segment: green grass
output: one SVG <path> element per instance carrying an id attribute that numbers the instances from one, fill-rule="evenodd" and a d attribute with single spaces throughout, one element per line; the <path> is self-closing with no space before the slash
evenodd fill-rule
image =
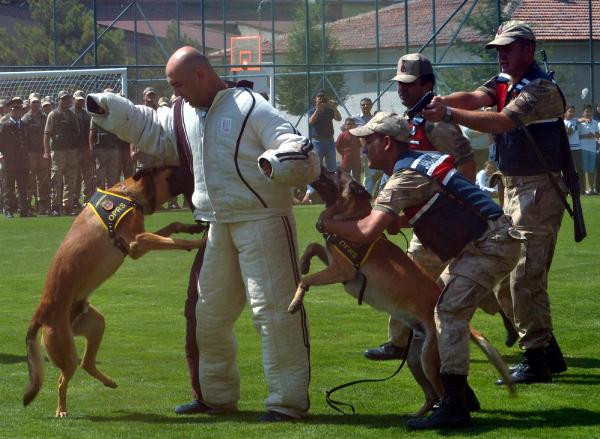
<path id="1" fill-rule="evenodd" d="M 311 289 L 305 300 L 311 323 L 312 369 L 310 418 L 302 422 L 280 425 L 264 425 L 257 421 L 264 409 L 266 386 L 262 373 L 259 340 L 246 311 L 238 321 L 239 361 L 242 378 L 242 394 L 239 412 L 225 416 L 177 416 L 172 412 L 175 405 L 191 399 L 183 351 L 184 326 L 183 311 L 188 273 L 194 254 L 185 252 L 154 252 L 137 261 L 127 260 L 118 273 L 95 292 L 90 301 L 105 315 L 107 326 L 99 356 L 99 367 L 120 384 L 116 390 L 106 388 L 79 369 L 69 386 L 69 419 L 55 419 L 57 369 L 47 362 L 45 383 L 36 400 L 25 410 L 20 402 L 27 380 L 24 339 L 29 320 L 38 303 L 50 259 L 69 226 L 71 218 L 41 218 L 0 220 L 0 298 L 0 402 L 3 414 L 0 429 L 0 438 L 188 438 L 254 438 L 269 436 L 315 438 L 399 437 L 408 433 L 403 424 L 406 415 L 421 406 L 422 395 L 407 369 L 390 381 L 355 386 L 336 393 L 335 398 L 355 404 L 358 413 L 353 416 L 342 416 L 330 409 L 324 401 L 324 390 L 353 379 L 385 377 L 397 367 L 397 362 L 371 362 L 363 359 L 361 352 L 386 340 L 387 317 L 355 302 L 339 285 Z M 569 363 L 569 371 L 551 384 L 521 386 L 517 398 L 509 398 L 506 390 L 492 384 L 497 375 L 478 350 L 473 348 L 470 381 L 482 402 L 483 411 L 474 415 L 475 427 L 446 435 L 512 438 L 581 438 L 600 437 L 600 304 L 598 298 L 600 271 L 597 256 L 600 239 L 596 232 L 600 226 L 600 197 L 585 197 L 584 202 L 589 237 L 582 243 L 574 244 L 571 219 L 564 220 L 550 278 L 555 332 Z M 503 347 L 504 332 L 499 318 L 477 312 L 473 323 L 501 350 L 508 362 L 516 360 L 519 351 Z M 300 247 L 321 239 L 313 226 L 321 206 L 296 207 Z M 175 220 L 190 221 L 189 211 L 161 212 L 146 219 L 150 231 Z M 420 437 L 437 437 L 437 432 L 423 432 Z M 78 340 L 79 353 L 84 345 Z"/>

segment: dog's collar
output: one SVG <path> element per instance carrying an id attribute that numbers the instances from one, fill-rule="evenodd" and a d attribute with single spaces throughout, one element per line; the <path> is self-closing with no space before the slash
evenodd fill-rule
<path id="1" fill-rule="evenodd" d="M 116 236 L 116 230 L 121 220 L 136 207 L 141 207 L 133 199 L 122 195 L 106 191 L 98 188 L 88 203 L 92 210 L 109 233 L 114 245 L 126 255 L 128 255 L 128 250 L 123 240 Z"/>

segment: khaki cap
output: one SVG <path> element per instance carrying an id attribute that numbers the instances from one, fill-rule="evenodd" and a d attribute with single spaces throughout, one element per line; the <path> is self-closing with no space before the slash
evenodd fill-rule
<path id="1" fill-rule="evenodd" d="M 58 99 L 61 99 L 65 97 L 70 97 L 72 96 L 71 93 L 65 90 L 62 90 L 58 92 Z"/>
<path id="2" fill-rule="evenodd" d="M 78 90 L 74 92 L 73 97 L 77 100 L 85 100 L 85 95 L 84 91 L 80 90 Z"/>
<path id="3" fill-rule="evenodd" d="M 13 98 L 9 100 L 6 104 L 7 107 L 15 106 L 17 105 L 22 107 L 23 101 L 21 97 L 13 97 Z"/>
<path id="4" fill-rule="evenodd" d="M 151 94 L 152 93 L 157 94 L 156 90 L 152 87 L 146 87 L 143 91 L 143 95 Z"/>
<path id="5" fill-rule="evenodd" d="M 408 121 L 395 113 L 382 112 L 378 112 L 369 122 L 364 125 L 348 130 L 351 134 L 357 137 L 365 137 L 375 133 L 386 135 L 391 137 L 398 141 L 407 142 L 410 137 L 410 129 Z"/>
<path id="6" fill-rule="evenodd" d="M 102 91 L 105 93 L 115 93 L 113 88 L 106 88 Z"/>
<path id="7" fill-rule="evenodd" d="M 390 81 L 397 81 L 405 83 L 411 83 L 421 76 L 433 74 L 432 66 L 429 60 L 423 55 L 415 53 L 416 54 L 408 54 L 401 57 L 398 62 L 397 75 Z"/>
<path id="8" fill-rule="evenodd" d="M 484 47 L 487 49 L 494 48 L 497 46 L 502 46 L 510 44 L 518 39 L 524 39 L 532 41 L 535 41 L 535 36 L 530 26 L 525 22 L 517 20 L 511 20 L 503 23 L 498 28 L 495 38 Z"/>
<path id="9" fill-rule="evenodd" d="M 31 93 L 28 98 L 30 103 L 36 102 L 40 102 L 41 100 L 41 98 L 39 94 L 37 93 Z"/>
<path id="10" fill-rule="evenodd" d="M 158 101 L 158 105 L 159 107 L 164 106 L 170 106 L 170 102 L 168 98 L 165 97 L 161 97 Z"/>
<path id="11" fill-rule="evenodd" d="M 174 101 L 176 101 L 178 97 L 174 94 L 172 94 L 170 98 L 171 105 L 172 104 L 176 102 Z"/>

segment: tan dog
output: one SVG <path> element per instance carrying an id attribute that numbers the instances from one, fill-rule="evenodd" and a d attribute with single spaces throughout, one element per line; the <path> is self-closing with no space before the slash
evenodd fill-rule
<path id="1" fill-rule="evenodd" d="M 39 329 L 43 330 L 43 342 L 53 364 L 61 369 L 58 387 L 57 417 L 65 417 L 67 413 L 66 395 L 68 383 L 77 369 L 77 355 L 74 340 L 74 335 L 86 337 L 86 347 L 81 366 L 85 371 L 108 387 L 117 388 L 117 383 L 96 368 L 96 356 L 103 334 L 105 325 L 103 316 L 88 303 L 88 298 L 98 286 L 116 272 L 125 259 L 125 250 L 134 260 L 151 250 L 181 249 L 188 250 L 202 247 L 204 240 L 192 241 L 168 238 L 171 234 L 180 232 L 197 233 L 204 229 L 204 225 L 185 225 L 181 223 L 172 223 L 153 234 L 144 231 L 144 214 L 151 214 L 171 197 L 167 179 L 175 168 L 165 167 L 141 172 L 112 187 L 109 192 L 127 197 L 135 202 L 136 206 L 115 226 L 115 236 L 113 240 L 89 203 L 76 218 L 52 260 L 40 303 L 31 321 L 26 339 L 29 374 L 29 383 L 23 398 L 25 407 L 35 398 L 41 387 L 43 379 L 43 362 L 36 335 Z M 115 211 L 119 208 L 105 201 L 103 205 L 105 209 Z"/>
<path id="2" fill-rule="evenodd" d="M 350 258 L 342 254 L 347 242 L 337 243 L 328 240 L 325 247 L 316 243 L 309 244 L 300 262 L 301 273 L 305 274 L 309 272 L 311 258 L 317 255 L 328 267 L 317 273 L 302 277 L 293 300 L 288 308 L 291 313 L 297 311 L 310 286 L 331 284 L 341 282 L 345 284 L 345 290 L 361 302 L 362 299 L 374 308 L 387 313 L 411 326 L 416 334 L 411 344 L 407 359 L 410 370 L 425 394 L 425 402 L 415 415 L 422 416 L 443 396 L 444 391 L 440 375 L 440 362 L 434 318 L 434 310 L 442 289 L 396 245 L 382 237 L 368 250 L 364 249 L 366 257 L 358 270 L 351 260 L 353 249 L 345 252 Z M 329 205 L 335 205 L 335 220 L 364 218 L 371 212 L 370 196 L 366 190 L 347 173 L 342 173 L 337 177 L 323 172 L 319 181 L 312 184 Z M 498 352 L 481 334 L 471 328 L 471 338 L 483 351 L 505 380 L 510 383 L 508 368 Z M 362 263 L 357 259 L 356 264 Z"/>

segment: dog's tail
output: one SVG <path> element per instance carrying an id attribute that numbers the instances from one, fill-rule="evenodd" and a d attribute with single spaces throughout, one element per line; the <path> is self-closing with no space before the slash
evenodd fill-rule
<path id="1" fill-rule="evenodd" d="M 23 397 L 23 402 L 24 406 L 30 404 L 37 395 L 43 383 L 43 375 L 44 369 L 40 346 L 37 340 L 37 334 L 41 326 L 40 322 L 38 320 L 34 319 L 30 325 L 26 337 L 26 341 L 27 359 L 29 375 L 29 382 Z"/>
<path id="2" fill-rule="evenodd" d="M 490 362 L 499 372 L 503 380 L 507 385 L 510 394 L 513 395 L 517 392 L 510 376 L 510 372 L 506 363 L 497 350 L 482 334 L 470 326 L 471 339 L 484 353 Z"/>

